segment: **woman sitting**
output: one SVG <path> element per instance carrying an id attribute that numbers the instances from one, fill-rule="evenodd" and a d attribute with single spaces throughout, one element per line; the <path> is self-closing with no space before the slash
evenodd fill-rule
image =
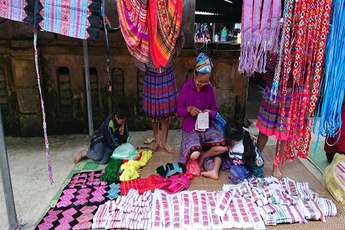
<path id="1" fill-rule="evenodd" d="M 108 116 L 98 129 L 97 129 L 92 137 L 90 145 L 88 150 L 85 149 L 81 151 L 74 156 L 74 163 L 79 163 L 82 159 L 87 158 L 91 159 L 100 164 L 106 164 L 110 159 L 110 157 L 115 149 L 116 148 L 123 143 L 126 143 L 129 136 L 127 125 L 127 119 L 129 116 L 128 106 L 126 105 L 120 104 L 116 110 L 112 114 Z"/>
<path id="2" fill-rule="evenodd" d="M 212 68 L 212 63 L 209 57 L 205 53 L 200 53 L 196 60 L 197 63 L 194 72 L 194 77 L 186 82 L 182 87 L 180 91 L 177 103 L 177 113 L 182 119 L 182 138 L 180 150 L 180 162 L 185 164 L 190 159 L 195 160 L 199 159 L 199 165 L 204 167 L 204 160 L 208 158 L 213 157 L 212 169 L 206 168 L 207 172 L 202 172 L 202 176 L 218 179 L 218 172 L 221 165 L 221 158 L 218 156 L 228 150 L 224 145 L 224 137 L 222 129 L 215 122 L 217 111 L 215 95 L 212 85 L 210 83 L 210 76 Z M 209 113 L 209 128 L 205 130 L 196 130 L 195 124 L 198 114 L 202 112 L 206 112 Z M 204 147 L 209 149 L 205 152 L 202 151 Z"/>

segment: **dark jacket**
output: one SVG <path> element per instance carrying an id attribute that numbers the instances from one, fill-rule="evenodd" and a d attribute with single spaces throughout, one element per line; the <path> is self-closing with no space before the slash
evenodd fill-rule
<path id="1" fill-rule="evenodd" d="M 115 120 L 113 119 L 115 115 L 115 114 L 112 115 L 108 116 L 105 120 L 95 132 L 91 139 L 90 148 L 91 148 L 96 144 L 101 142 L 107 147 L 113 150 L 121 144 L 127 142 L 127 138 L 129 137 L 128 127 L 126 122 L 125 127 L 124 135 L 120 136 L 118 131 L 119 127 Z"/>

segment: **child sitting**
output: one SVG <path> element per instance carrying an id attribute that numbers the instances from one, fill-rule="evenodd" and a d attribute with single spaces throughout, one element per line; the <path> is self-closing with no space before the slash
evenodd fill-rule
<path id="1" fill-rule="evenodd" d="M 241 125 L 237 124 L 235 128 L 231 128 L 231 126 L 227 124 L 225 127 L 224 134 L 225 141 L 228 147 L 228 158 L 223 159 L 223 168 L 229 171 L 230 175 L 229 176 L 230 180 L 234 183 L 238 183 L 253 176 L 258 177 L 263 177 L 263 173 L 264 161 L 262 154 L 258 147 L 254 144 L 249 132 Z"/>
<path id="2" fill-rule="evenodd" d="M 112 114 L 108 116 L 98 129 L 97 129 L 92 137 L 90 145 L 88 150 L 82 150 L 74 156 L 74 163 L 79 163 L 82 159 L 87 158 L 91 159 L 100 164 L 104 164 L 108 163 L 113 152 L 120 144 L 126 143 L 129 136 L 127 125 L 127 119 L 129 116 L 128 105 L 120 104 Z"/>

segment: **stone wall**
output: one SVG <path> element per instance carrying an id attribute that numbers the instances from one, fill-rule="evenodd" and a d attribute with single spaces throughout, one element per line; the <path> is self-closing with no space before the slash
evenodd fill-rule
<path id="1" fill-rule="evenodd" d="M 44 96 L 47 113 L 49 134 L 87 133 L 87 116 L 82 46 L 82 41 L 48 33 L 39 32 L 40 67 Z M 6 21 L 0 25 L 0 102 L 3 113 L 6 134 L 14 135 L 31 136 L 41 135 L 41 117 L 37 85 L 34 68 L 31 28 L 23 24 Z M 125 101 L 130 105 L 132 116 L 129 123 L 131 130 L 142 130 L 150 128 L 150 121 L 142 112 L 142 96 L 143 73 L 136 69 L 132 59 L 125 46 L 121 32 L 110 35 L 111 68 L 113 85 L 113 92 L 110 96 L 108 92 L 108 78 L 106 70 L 104 39 L 102 35 L 97 43 L 89 42 L 89 54 L 94 122 L 96 128 L 109 112 L 112 104 Z M 215 65 L 212 78 L 216 90 L 218 106 L 227 119 L 243 119 L 247 90 L 247 80 L 238 74 L 239 47 L 228 47 L 223 49 L 213 48 L 207 50 L 212 58 Z M 184 23 L 184 30 L 187 34 L 185 47 L 181 54 L 175 61 L 175 69 L 178 89 L 187 78 L 188 71 L 194 68 L 196 51 L 192 41 L 192 19 L 187 17 L 189 21 Z M 172 128 L 179 128 L 179 122 L 177 118 L 172 118 Z M 194 8 L 193 4 L 189 2 L 187 7 Z"/>

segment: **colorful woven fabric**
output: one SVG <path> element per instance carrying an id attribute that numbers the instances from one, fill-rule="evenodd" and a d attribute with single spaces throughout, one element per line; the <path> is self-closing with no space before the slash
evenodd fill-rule
<path id="1" fill-rule="evenodd" d="M 287 123 L 280 123 L 283 121 L 289 116 L 285 115 L 285 119 L 281 119 L 279 111 L 280 105 L 278 101 L 273 101 L 270 99 L 271 95 L 271 89 L 267 86 L 264 91 L 263 97 L 261 101 L 260 108 L 258 114 L 258 119 L 256 125 L 259 130 L 259 132 L 267 136 L 275 136 L 279 140 L 288 140 Z M 291 96 L 288 96 L 284 105 L 288 111 L 291 99 Z M 288 91 L 292 92 L 292 88 Z"/>
<path id="2" fill-rule="evenodd" d="M 283 178 L 281 181 L 273 177 L 268 177 L 260 179 L 254 178 L 237 185 L 232 184 L 223 186 L 223 194 L 218 200 L 216 211 L 217 214 L 222 217 L 222 221 L 227 224 L 226 227 L 241 227 L 249 221 L 243 223 L 243 218 L 238 218 L 243 214 L 238 211 L 241 207 L 236 207 L 236 203 L 233 203 L 234 200 L 243 202 L 245 206 L 251 207 L 260 213 L 265 225 L 273 225 L 291 223 L 305 223 L 309 220 L 318 220 L 325 221 L 325 217 L 335 215 L 337 213 L 335 204 L 329 199 L 320 198 L 318 194 L 312 191 L 307 183 L 297 182 L 289 178 Z"/>
<path id="3" fill-rule="evenodd" d="M 80 39 L 86 39 L 90 37 L 91 39 L 96 40 L 98 37 L 98 32 L 102 26 L 101 19 L 101 0 L 78 0 L 73 1 L 67 0 L 60 0 L 56 1 L 46 0 L 40 0 L 41 5 L 42 4 L 43 8 L 40 13 L 43 19 L 39 25 L 42 30 Z"/>
<path id="4" fill-rule="evenodd" d="M 37 226 L 36 229 L 44 230 L 53 229 L 91 229 L 93 216 L 96 212 L 99 205 L 104 203 L 110 199 L 107 196 L 109 188 L 108 185 L 100 180 L 100 176 L 102 175 L 102 171 L 94 171 L 90 172 L 84 172 L 74 175 L 68 185 L 64 189 L 55 207 L 51 208 L 46 214 Z"/>
<path id="5" fill-rule="evenodd" d="M 293 0 L 287 0 L 285 4 L 284 19 L 284 23 L 281 48 L 280 52 L 282 56 L 277 68 L 272 91 L 274 95 L 278 95 L 280 104 L 279 113 L 282 120 L 281 123 L 286 123 L 287 134 L 290 140 L 287 147 L 284 152 L 278 151 L 275 161 L 275 165 L 278 166 L 280 161 L 281 155 L 286 159 L 292 159 L 296 156 L 303 158 L 307 158 L 311 136 L 311 129 L 312 121 L 308 119 L 313 115 L 318 97 L 325 53 L 326 41 L 328 33 L 332 2 L 331 0 L 320 1 L 316 0 L 297 1 Z M 289 92 L 289 83 L 292 79 L 293 92 Z M 284 105 L 290 104 L 289 109 Z"/>
<path id="6" fill-rule="evenodd" d="M 252 75 L 254 72 L 265 73 L 267 53 L 269 51 L 277 52 L 279 33 L 279 22 L 281 15 L 281 0 L 267 0 L 263 1 L 259 0 L 244 0 L 242 9 L 241 40 L 241 52 L 239 70 L 243 74 Z"/>
<path id="7" fill-rule="evenodd" d="M 1 1 L 0 4 L 0 17 L 5 18 L 16 21 L 23 22 L 25 18 L 27 15 L 24 9 L 25 8 L 27 4 L 27 0 L 7 0 L 5 1 Z"/>
<path id="8" fill-rule="evenodd" d="M 177 97 L 176 84 L 175 74 L 173 68 L 169 67 L 165 72 L 161 73 L 146 71 L 144 79 L 143 100 L 143 109 L 146 114 L 152 118 L 157 119 L 166 118 L 175 114 L 176 110 L 176 101 Z"/>
<path id="9" fill-rule="evenodd" d="M 161 190 L 155 190 L 153 197 L 153 202 L 152 229 L 222 229 L 220 218 L 216 215 L 215 210 L 217 196 L 216 192 L 209 193 L 205 191 L 187 191 L 175 194 L 168 194 Z"/>
<path id="10" fill-rule="evenodd" d="M 177 41 L 181 31 L 182 17 L 182 0 L 153 0 L 148 2 L 147 0 L 119 0 L 117 3 L 117 7 L 122 33 L 127 45 L 127 47 L 132 56 L 136 58 L 140 62 L 147 64 L 152 63 L 157 68 L 163 68 L 168 65 L 175 51 Z"/>
<path id="11" fill-rule="evenodd" d="M 126 196 L 121 196 L 115 201 L 109 201 L 103 205 L 99 207 L 93 219 L 92 229 L 151 229 L 152 194 L 151 192 L 147 192 L 141 195 L 135 190 L 130 190 Z"/>
<path id="12" fill-rule="evenodd" d="M 182 26 L 182 10 L 183 0 L 150 0 L 148 7 L 148 19 L 149 43 L 151 59 L 154 66 L 161 68 L 166 66 L 175 52 L 175 47 L 177 40 L 180 35 L 181 30 Z"/>
<path id="13" fill-rule="evenodd" d="M 148 10 L 147 0 L 116 0 L 118 14 L 121 31 L 127 45 L 127 47 L 132 56 L 140 62 L 144 63 L 148 63 L 149 59 L 149 39 L 147 18 Z"/>

